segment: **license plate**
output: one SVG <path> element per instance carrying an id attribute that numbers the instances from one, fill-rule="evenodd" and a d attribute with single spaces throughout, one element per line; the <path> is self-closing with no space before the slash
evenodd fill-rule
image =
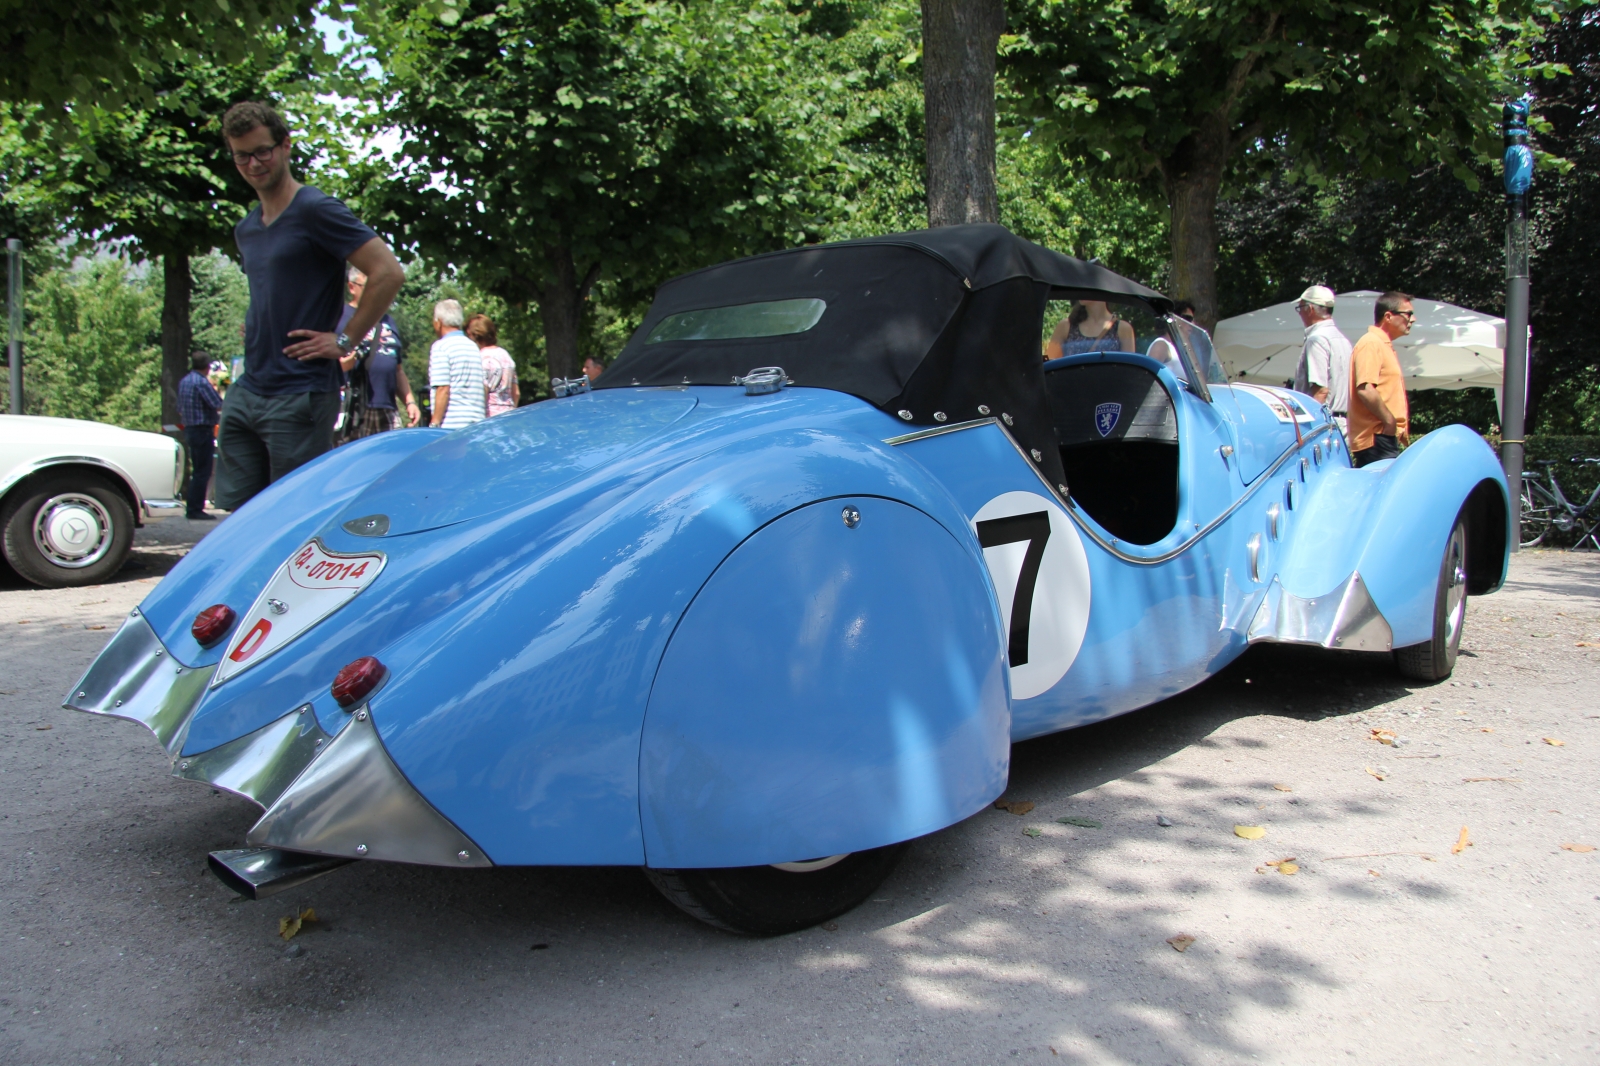
<path id="1" fill-rule="evenodd" d="M 281 566 L 239 624 L 212 682 L 214 686 L 262 661 L 352 599 L 382 572 L 386 557 L 381 553 L 343 554 L 329 551 L 315 538 L 300 548 Z"/>

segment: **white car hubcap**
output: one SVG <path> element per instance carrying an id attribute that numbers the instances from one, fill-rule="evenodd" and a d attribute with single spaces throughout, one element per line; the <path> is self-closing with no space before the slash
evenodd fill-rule
<path id="1" fill-rule="evenodd" d="M 86 568 L 105 556 L 111 546 L 112 536 L 112 523 L 103 505 L 91 496 L 77 493 L 68 493 L 48 499 L 38 510 L 34 524 L 34 540 L 39 551 L 53 565 L 70 569 Z"/>

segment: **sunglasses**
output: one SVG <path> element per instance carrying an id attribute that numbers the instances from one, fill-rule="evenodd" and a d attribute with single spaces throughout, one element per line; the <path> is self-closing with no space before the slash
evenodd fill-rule
<path id="1" fill-rule="evenodd" d="M 1403 317 L 1409 320 L 1414 320 L 1416 316 L 1415 311 L 1393 311 L 1385 313 L 1394 315 L 1398 317 Z"/>

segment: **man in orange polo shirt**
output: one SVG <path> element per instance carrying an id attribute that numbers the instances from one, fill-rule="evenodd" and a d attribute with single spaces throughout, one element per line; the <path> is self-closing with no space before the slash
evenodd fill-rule
<path id="1" fill-rule="evenodd" d="M 1415 317 L 1410 296 L 1392 291 L 1381 295 L 1375 303 L 1374 315 L 1375 323 L 1355 344 L 1351 357 L 1351 400 L 1347 417 L 1352 464 L 1359 468 L 1378 461 L 1397 457 L 1401 446 L 1408 442 L 1408 404 L 1401 370 L 1393 344 L 1394 340 L 1409 333 Z"/>

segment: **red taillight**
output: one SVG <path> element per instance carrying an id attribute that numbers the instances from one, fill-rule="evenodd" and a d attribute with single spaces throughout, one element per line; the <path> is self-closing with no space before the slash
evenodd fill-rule
<path id="1" fill-rule="evenodd" d="M 237 617 L 233 609 L 224 604 L 218 604 L 207 608 L 198 613 L 191 626 L 191 632 L 195 640 L 203 647 L 208 647 L 220 641 L 231 629 Z"/>
<path id="2" fill-rule="evenodd" d="M 387 668 L 376 658 L 368 656 L 352 661 L 340 670 L 332 683 L 331 692 L 337 703 L 342 707 L 348 708 L 361 702 L 379 686 L 387 674 Z"/>

